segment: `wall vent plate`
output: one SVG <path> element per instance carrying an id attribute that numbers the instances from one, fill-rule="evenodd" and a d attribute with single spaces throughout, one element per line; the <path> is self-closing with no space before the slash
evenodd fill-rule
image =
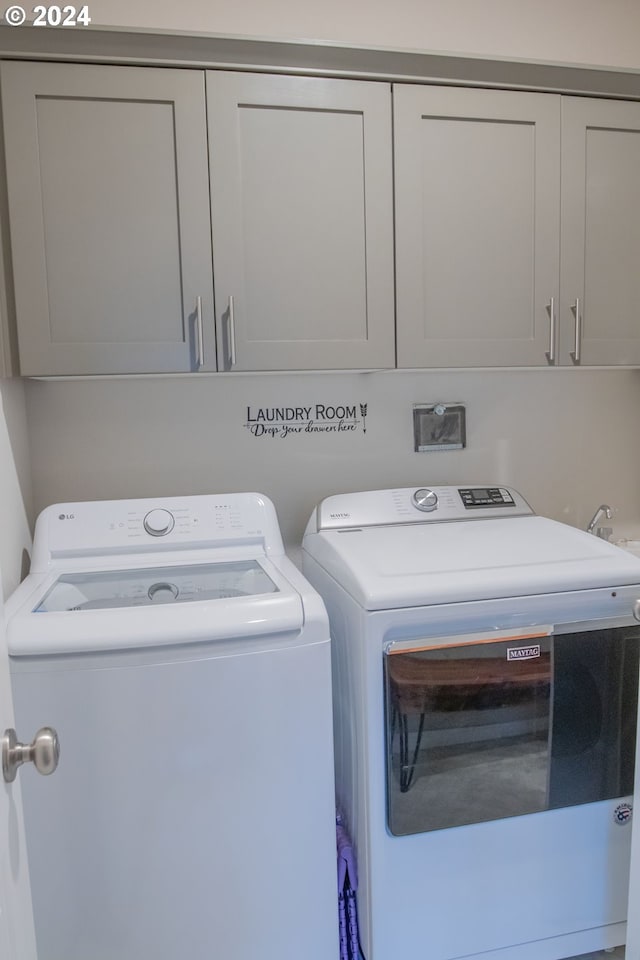
<path id="1" fill-rule="evenodd" d="M 413 410 L 414 440 L 414 448 L 416 452 L 426 452 L 456 450 L 463 449 L 466 445 L 466 429 L 465 406 L 460 403 L 415 404 Z"/>

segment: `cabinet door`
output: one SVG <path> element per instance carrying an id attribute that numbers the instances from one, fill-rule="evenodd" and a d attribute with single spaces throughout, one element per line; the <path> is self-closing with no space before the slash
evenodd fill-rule
<path id="1" fill-rule="evenodd" d="M 395 85 L 394 90 L 394 117 L 398 366 L 405 367 L 536 365 L 555 361 L 554 326 L 550 319 L 557 301 L 559 240 L 559 97 L 537 94 Z"/>
<path id="2" fill-rule="evenodd" d="M 214 274 L 220 369 L 257 370 L 385 367 L 394 366 L 391 108 L 389 84 L 344 80 L 209 72 L 207 77 Z"/>
<path id="3" fill-rule="evenodd" d="M 614 365 L 640 364 L 640 103 L 566 97 L 562 99 L 562 187 L 561 314 L 562 354 L 565 362 Z"/>
<path id="4" fill-rule="evenodd" d="M 5 132 L 9 207 L 21 373 L 25 375 L 57 375 L 187 371 L 197 367 L 204 351 L 204 365 L 215 370 L 215 356 L 204 72 L 106 66 L 3 62 L 0 75 Z M 206 342 L 199 347 L 200 328 Z M 201 297 L 202 311 L 195 310 Z"/>

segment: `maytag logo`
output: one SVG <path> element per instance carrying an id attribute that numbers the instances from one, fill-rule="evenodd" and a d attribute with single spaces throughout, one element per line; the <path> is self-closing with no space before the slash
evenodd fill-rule
<path id="1" fill-rule="evenodd" d="M 541 649 L 540 644 L 536 644 L 530 646 L 507 649 L 507 660 L 509 661 L 535 659 L 541 656 Z"/>
<path id="2" fill-rule="evenodd" d="M 349 518 L 350 514 L 345 512 L 339 513 L 330 512 L 330 517 L 333 519 L 345 519 Z"/>

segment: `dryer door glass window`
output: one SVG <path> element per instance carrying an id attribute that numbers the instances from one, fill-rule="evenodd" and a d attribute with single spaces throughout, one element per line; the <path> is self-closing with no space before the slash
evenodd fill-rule
<path id="1" fill-rule="evenodd" d="M 407 650 L 405 644 L 391 644 L 385 654 L 386 746 L 388 826 L 392 834 L 403 835 L 545 811 L 554 808 L 624 796 L 633 790 L 640 626 L 540 636 L 534 640 L 451 638 L 418 641 Z"/>
<path id="2" fill-rule="evenodd" d="M 552 741 L 549 786 L 549 808 L 556 808 L 626 796 L 633 794 L 637 713 L 640 627 L 576 632 L 554 636 L 554 683 Z"/>

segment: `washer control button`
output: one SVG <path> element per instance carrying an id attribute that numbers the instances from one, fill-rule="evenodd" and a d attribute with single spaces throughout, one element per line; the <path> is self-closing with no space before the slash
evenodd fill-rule
<path id="1" fill-rule="evenodd" d="M 143 524 L 145 531 L 152 536 L 158 537 L 166 535 L 173 529 L 175 522 L 173 515 L 168 511 L 164 509 L 154 509 L 147 514 L 144 519 Z"/>
<path id="2" fill-rule="evenodd" d="M 424 512 L 433 512 L 437 507 L 438 501 L 438 497 L 431 489 L 422 488 L 415 491 L 413 495 L 413 505 L 418 509 Z"/>

